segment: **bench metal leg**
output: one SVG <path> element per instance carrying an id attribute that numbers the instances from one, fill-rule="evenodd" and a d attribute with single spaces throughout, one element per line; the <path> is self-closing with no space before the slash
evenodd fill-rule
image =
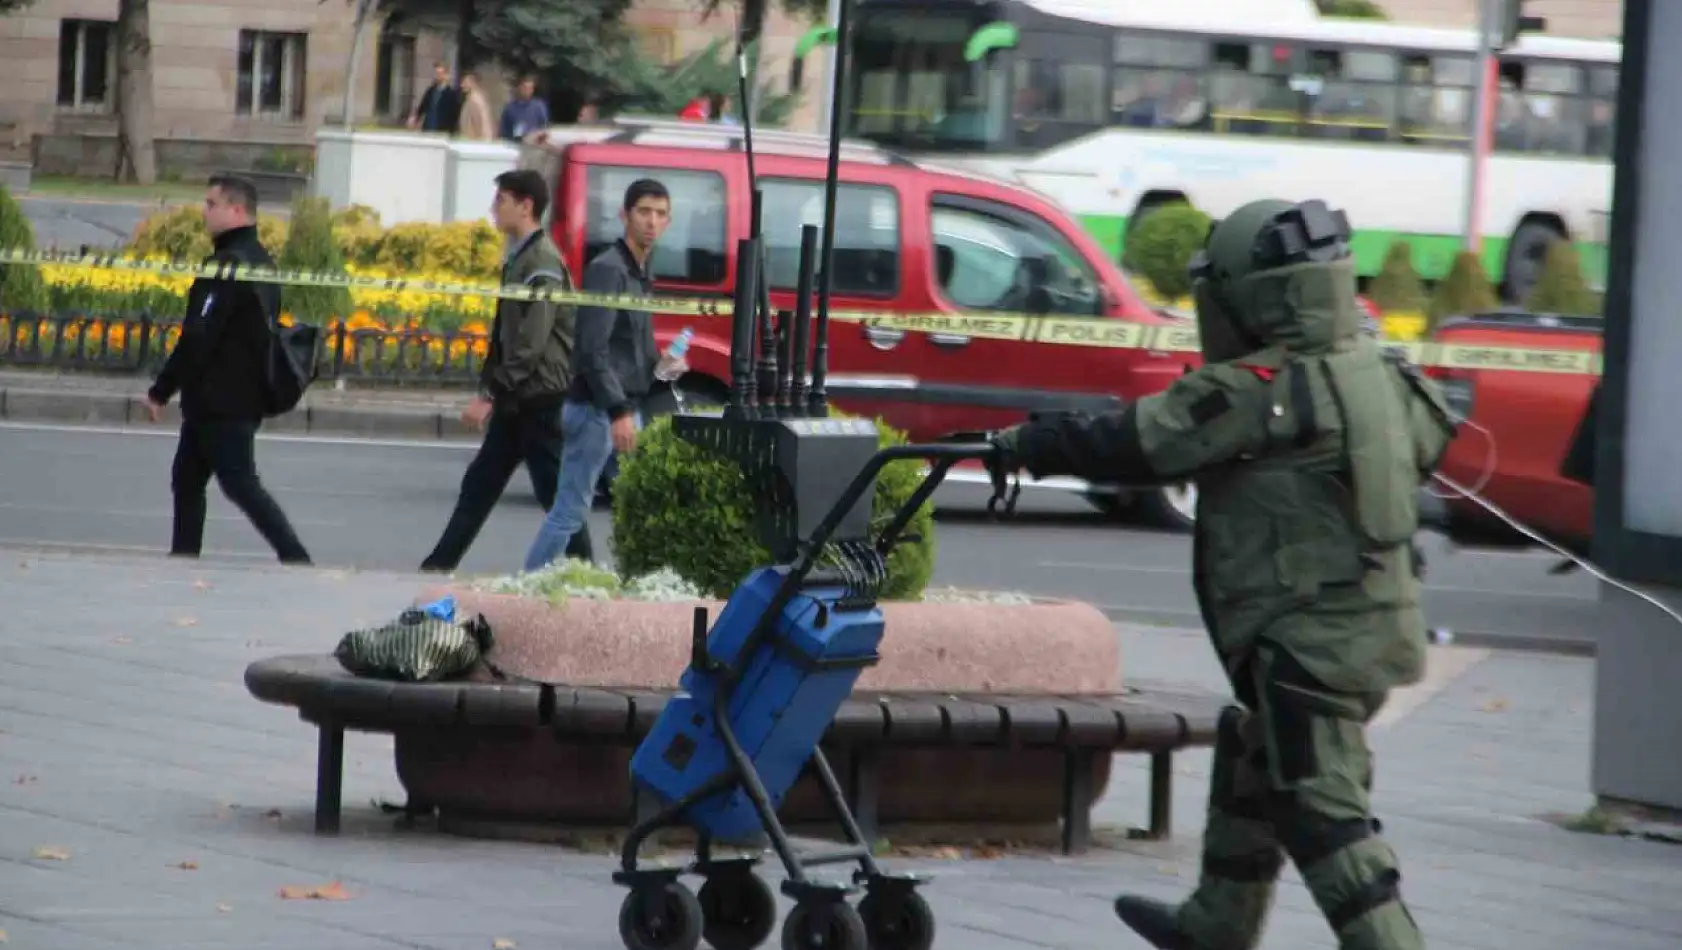
<path id="1" fill-rule="evenodd" d="M 874 848 L 880 829 L 879 817 L 880 777 L 879 758 L 875 750 L 855 747 L 846 751 L 845 799 L 852 812 L 864 843 Z"/>
<path id="2" fill-rule="evenodd" d="M 340 829 L 344 740 L 344 728 L 336 723 L 321 723 L 318 732 L 318 757 L 314 825 L 316 834 L 336 835 Z"/>
<path id="3" fill-rule="evenodd" d="M 1172 752 L 1152 753 L 1150 767 L 1150 790 L 1148 839 L 1153 840 L 1163 840 L 1171 836 L 1172 816 Z"/>
<path id="4" fill-rule="evenodd" d="M 1066 855 L 1084 853 L 1090 846 L 1092 837 L 1091 812 L 1093 805 L 1093 773 L 1098 750 L 1086 748 L 1069 748 L 1065 752 L 1062 810 L 1062 853 Z"/>

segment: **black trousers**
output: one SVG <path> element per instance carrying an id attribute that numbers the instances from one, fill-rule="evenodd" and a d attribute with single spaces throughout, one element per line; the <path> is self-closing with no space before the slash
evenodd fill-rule
<path id="1" fill-rule="evenodd" d="M 260 423 L 252 421 L 188 419 L 182 426 L 172 470 L 174 509 L 171 555 L 197 557 L 201 552 L 207 509 L 206 489 L 213 474 L 227 498 L 243 512 L 284 563 L 310 563 L 310 558 L 283 511 L 260 482 L 255 463 L 254 442 Z"/>
<path id="2" fill-rule="evenodd" d="M 534 492 L 545 511 L 553 507 L 562 445 L 561 408 L 557 406 L 552 408 L 499 411 L 492 413 L 482 445 L 464 474 L 456 507 L 433 551 L 424 559 L 422 571 L 453 571 L 473 543 L 521 462 L 526 464 Z M 569 556 L 593 561 L 593 550 L 587 526 L 574 536 L 565 553 Z"/>

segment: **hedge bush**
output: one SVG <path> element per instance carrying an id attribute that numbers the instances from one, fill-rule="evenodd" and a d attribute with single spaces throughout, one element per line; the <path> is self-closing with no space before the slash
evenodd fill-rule
<path id="1" fill-rule="evenodd" d="M 726 598 L 750 571 L 770 564 L 770 556 L 757 534 L 755 497 L 738 465 L 681 439 L 672 430 L 670 417 L 661 417 L 640 433 L 636 450 L 621 459 L 613 490 L 614 558 L 622 578 L 638 577 L 668 568 L 712 597 Z M 905 531 L 919 540 L 899 545 L 888 557 L 888 579 L 881 596 L 887 600 L 918 600 L 932 577 L 935 551 L 933 502 L 920 507 Z M 896 510 L 908 500 L 922 481 L 921 464 L 913 459 L 887 464 L 877 479 L 872 518 L 873 534 L 884 529 Z M 906 436 L 877 419 L 882 447 L 905 443 Z"/>
<path id="2" fill-rule="evenodd" d="M 1181 299 L 1192 290 L 1188 267 L 1193 256 L 1204 247 L 1211 225 L 1211 218 L 1187 202 L 1176 202 L 1159 206 L 1147 212 L 1128 236 L 1124 258 L 1127 269 L 1147 279 L 1161 296 L 1171 300 Z"/>
<path id="3" fill-rule="evenodd" d="M 332 273 L 344 273 L 345 261 L 333 233 L 331 208 L 328 199 L 301 196 L 293 202 L 288 237 L 276 260 L 281 268 Z M 282 287 L 281 298 L 282 311 L 291 314 L 295 320 L 319 325 L 352 312 L 352 297 L 347 287 L 288 286 Z"/>
<path id="4" fill-rule="evenodd" d="M 1498 306 L 1498 300 L 1485 272 L 1482 261 L 1471 251 L 1461 251 L 1456 256 L 1449 272 L 1438 285 L 1430 303 L 1429 316 L 1433 327 L 1445 317 L 1469 315 L 1494 309 Z"/>
<path id="5" fill-rule="evenodd" d="M 1372 281 L 1367 295 L 1383 314 L 1417 314 L 1426 310 L 1429 296 L 1413 265 L 1411 245 L 1404 241 L 1395 241 L 1388 248 L 1380 271 Z"/>
<path id="6" fill-rule="evenodd" d="M 197 262 L 208 256 L 213 249 L 210 235 L 204 224 L 202 210 L 196 205 L 179 205 L 156 213 L 144 219 L 136 226 L 126 250 L 131 256 L 182 259 Z M 279 248 L 286 242 L 287 222 L 272 216 L 261 216 L 258 220 L 258 234 L 263 244 L 272 250 Z"/>
<path id="7" fill-rule="evenodd" d="M 0 309 L 7 313 L 25 312 L 42 313 L 49 309 L 51 302 L 40 269 L 30 265 L 0 266 Z M 0 247 L 34 250 L 36 245 L 32 224 L 6 188 L 0 186 Z"/>
<path id="8" fill-rule="evenodd" d="M 1531 312 L 1581 316 L 1599 316 L 1601 312 L 1601 296 L 1592 291 L 1583 277 L 1579 255 L 1574 245 L 1568 240 L 1556 240 L 1549 245 L 1537 283 L 1525 305 Z"/>

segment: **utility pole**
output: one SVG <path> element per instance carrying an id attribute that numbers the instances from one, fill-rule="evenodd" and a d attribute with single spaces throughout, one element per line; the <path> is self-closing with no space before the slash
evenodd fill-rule
<path id="1" fill-rule="evenodd" d="M 823 98 L 819 129 L 830 129 L 832 111 L 835 107 L 835 70 L 837 50 L 844 38 L 837 33 L 835 42 L 826 53 L 825 75 Z M 839 25 L 841 0 L 828 0 L 827 23 L 831 30 L 838 30 Z"/>
<path id="2" fill-rule="evenodd" d="M 1525 0 L 1479 0 L 1477 23 L 1476 81 L 1473 125 L 1469 141 L 1463 221 L 1463 248 L 1475 254 L 1481 251 L 1482 213 L 1486 165 L 1492 146 L 1496 99 L 1499 91 L 1499 52 L 1513 45 L 1522 33 L 1545 30 L 1546 20 L 1523 14 Z"/>

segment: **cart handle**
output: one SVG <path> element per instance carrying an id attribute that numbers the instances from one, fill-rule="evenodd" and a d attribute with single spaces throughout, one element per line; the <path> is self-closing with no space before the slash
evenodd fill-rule
<path id="1" fill-rule="evenodd" d="M 952 467 L 961 461 L 978 460 L 990 461 L 998 455 L 999 448 L 990 442 L 977 441 L 951 444 L 912 444 L 892 446 L 881 449 L 863 466 L 813 533 L 796 563 L 795 574 L 804 577 L 820 553 L 824 550 L 845 514 L 855 506 L 883 468 L 895 461 L 918 459 L 932 463 L 932 469 L 917 490 L 900 508 L 878 542 L 877 550 L 884 555 L 890 550 L 918 508 L 927 501 Z"/>

